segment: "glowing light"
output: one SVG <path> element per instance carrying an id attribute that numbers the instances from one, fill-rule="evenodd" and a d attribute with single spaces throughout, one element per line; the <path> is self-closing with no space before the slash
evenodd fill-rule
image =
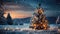
<path id="1" fill-rule="evenodd" d="M 4 16 L 7 17 L 7 14 L 10 13 L 10 14 L 13 19 L 16 18 L 22 18 L 31 17 L 32 14 L 26 12 L 18 11 L 20 12 L 14 11 L 6 11 L 6 15 L 5 13 Z"/>
<path id="2" fill-rule="evenodd" d="M 34 20 L 31 20 L 35 22 L 32 22 L 32 26 L 31 27 L 32 29 L 35 29 L 35 30 L 47 30 L 48 29 L 48 21 L 45 18 L 46 18 L 45 15 L 43 14 L 44 13 L 44 10 L 42 8 L 38 9 L 37 13 L 40 14 L 36 16 L 36 15 L 33 17 Z M 43 15 L 43 16 L 42 16 Z"/>

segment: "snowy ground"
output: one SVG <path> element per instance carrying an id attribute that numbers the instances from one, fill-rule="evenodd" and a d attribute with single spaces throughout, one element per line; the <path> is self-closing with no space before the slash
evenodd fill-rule
<path id="1" fill-rule="evenodd" d="M 25 30 L 13 31 L 6 31 L 2 30 L 4 31 L 0 31 L 0 33 L 5 34 L 58 34 L 57 31 L 53 31 L 47 30 Z"/>
<path id="2" fill-rule="evenodd" d="M 60 34 L 58 31 L 58 29 L 56 25 L 50 25 L 51 28 L 48 30 L 34 30 L 30 28 L 29 27 L 30 24 L 25 24 L 23 25 L 0 25 L 0 33 L 3 34 Z"/>

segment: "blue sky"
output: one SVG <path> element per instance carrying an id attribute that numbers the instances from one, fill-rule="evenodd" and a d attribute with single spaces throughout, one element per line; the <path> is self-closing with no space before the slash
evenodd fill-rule
<path id="1" fill-rule="evenodd" d="M 9 11 L 13 10 L 13 12 L 16 12 L 19 13 L 19 12 L 23 14 L 25 13 L 27 16 L 30 15 L 29 18 L 33 13 L 36 9 L 38 7 L 38 3 L 41 3 L 41 7 L 45 10 L 45 13 L 47 17 L 51 17 L 51 16 L 56 17 L 60 15 L 60 2 L 59 2 L 60 0 L 7 0 L 7 1 L 5 1 L 7 4 L 5 6 L 6 9 L 10 9 Z M 29 14 L 28 13 L 29 13 Z M 27 15 L 28 14 L 28 15 Z"/>

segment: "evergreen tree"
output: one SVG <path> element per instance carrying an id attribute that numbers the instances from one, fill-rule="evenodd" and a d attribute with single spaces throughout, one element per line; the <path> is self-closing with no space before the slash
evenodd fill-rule
<path id="1" fill-rule="evenodd" d="M 56 21 L 56 24 L 60 24 L 60 17 L 59 15 Z"/>
<path id="2" fill-rule="evenodd" d="M 45 15 L 44 14 L 44 10 L 42 8 L 38 7 L 38 8 L 37 12 L 33 14 L 33 17 L 31 21 L 32 22 L 31 27 L 31 28 L 39 30 L 43 29 L 44 30 L 48 29 L 48 22 Z M 38 5 L 40 6 L 40 4 Z"/>
<path id="3" fill-rule="evenodd" d="M 0 0 L 0 25 L 5 25 L 6 24 L 6 20 L 4 16 L 3 17 L 4 13 L 4 1 L 2 0 Z"/>
<path id="4" fill-rule="evenodd" d="M 14 24 L 13 23 L 13 21 L 10 15 L 10 13 L 8 13 L 7 18 L 7 23 L 10 25 Z"/>

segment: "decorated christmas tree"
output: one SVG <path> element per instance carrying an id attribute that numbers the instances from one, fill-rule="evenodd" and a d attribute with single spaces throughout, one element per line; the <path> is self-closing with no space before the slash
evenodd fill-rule
<path id="1" fill-rule="evenodd" d="M 37 9 L 37 12 L 33 14 L 33 16 L 31 22 L 30 28 L 37 30 L 47 30 L 49 26 L 48 25 L 48 20 L 47 20 L 45 15 L 44 12 L 43 8 L 38 7 L 40 8 Z M 40 6 L 40 4 L 38 5 Z"/>

